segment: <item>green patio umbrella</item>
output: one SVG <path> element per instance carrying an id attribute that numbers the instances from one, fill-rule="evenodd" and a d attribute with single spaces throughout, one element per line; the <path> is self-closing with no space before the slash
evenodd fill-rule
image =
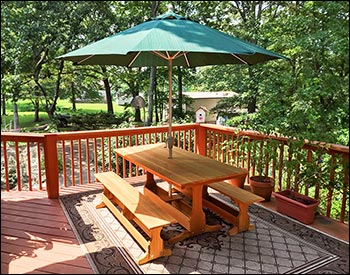
<path id="1" fill-rule="evenodd" d="M 283 56 L 201 24 L 187 17 L 176 14 L 169 9 L 167 13 L 151 19 L 133 27 L 58 57 L 58 58 L 71 61 L 78 65 L 112 65 L 132 67 L 168 66 L 169 70 L 169 126 L 167 144 L 169 151 L 169 158 L 172 158 L 172 66 L 178 66 L 193 67 L 210 65 L 231 64 L 243 64 L 250 65 L 275 59 L 289 59 Z"/>

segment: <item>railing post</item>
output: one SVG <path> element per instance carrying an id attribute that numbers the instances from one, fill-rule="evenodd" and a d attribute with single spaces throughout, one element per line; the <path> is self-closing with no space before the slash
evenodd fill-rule
<path id="1" fill-rule="evenodd" d="M 43 142 L 44 150 L 45 165 L 46 183 L 46 187 L 49 199 L 55 199 L 59 197 L 59 183 L 58 168 L 58 164 L 57 143 L 56 145 L 57 139 L 57 134 L 45 134 L 44 137 L 44 144 Z"/>
<path id="2" fill-rule="evenodd" d="M 197 154 L 203 155 L 206 156 L 206 128 L 201 126 L 199 123 L 195 130 L 195 134 L 196 142 L 195 147 Z"/>

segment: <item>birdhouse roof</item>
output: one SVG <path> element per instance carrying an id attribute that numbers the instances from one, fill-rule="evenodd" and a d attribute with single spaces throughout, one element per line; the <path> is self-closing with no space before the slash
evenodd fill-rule
<path id="1" fill-rule="evenodd" d="M 200 110 L 204 110 L 202 111 L 207 112 L 208 111 L 206 107 L 204 106 L 200 106 L 196 111 L 196 112 Z"/>

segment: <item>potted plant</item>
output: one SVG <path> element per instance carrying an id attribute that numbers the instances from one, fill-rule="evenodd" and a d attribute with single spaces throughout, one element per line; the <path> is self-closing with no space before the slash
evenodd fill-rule
<path id="1" fill-rule="evenodd" d="M 289 165 L 286 166 L 289 171 L 295 173 L 295 169 L 300 170 L 295 179 L 295 184 L 293 188 L 287 189 L 279 192 L 275 192 L 274 194 L 276 201 L 276 210 L 281 213 L 296 219 L 303 223 L 308 224 L 313 223 L 316 211 L 320 201 L 317 199 L 300 193 L 298 189 L 303 188 L 308 190 L 313 187 L 329 184 L 330 182 L 327 178 L 328 172 L 322 160 L 321 155 L 322 157 L 321 151 L 316 151 L 317 160 L 312 160 L 311 150 L 303 159 L 300 154 L 296 160 L 297 161 L 290 161 Z"/>
<path id="2" fill-rule="evenodd" d="M 253 193 L 262 197 L 267 201 L 270 201 L 272 192 L 274 191 L 275 181 L 273 177 L 269 176 L 270 170 L 272 167 L 272 165 L 276 165 L 277 155 L 278 157 L 277 149 L 279 145 L 279 142 L 275 140 L 248 140 L 248 148 L 250 153 L 250 157 L 251 167 L 253 167 L 254 174 L 249 177 L 249 182 L 250 188 Z"/>

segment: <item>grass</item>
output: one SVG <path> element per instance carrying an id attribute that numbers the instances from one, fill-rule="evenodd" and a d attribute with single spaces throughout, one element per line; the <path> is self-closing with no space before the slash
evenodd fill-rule
<path id="1" fill-rule="evenodd" d="M 17 103 L 19 115 L 19 127 L 22 128 L 29 129 L 43 125 L 48 124 L 50 120 L 46 112 L 41 110 L 39 113 L 40 122 L 34 122 L 34 107 L 32 103 L 28 100 L 24 100 Z M 107 103 L 76 103 L 76 112 L 93 113 L 97 113 L 102 111 L 107 112 Z M 13 106 L 11 102 L 6 103 L 6 116 L 2 115 L 2 120 L 1 129 L 8 129 L 13 128 Z M 64 113 L 74 113 L 72 110 L 72 104 L 67 100 L 59 100 L 57 104 L 57 112 Z M 124 112 L 124 106 L 120 106 L 113 102 L 113 107 L 114 113 L 120 113 Z"/>

